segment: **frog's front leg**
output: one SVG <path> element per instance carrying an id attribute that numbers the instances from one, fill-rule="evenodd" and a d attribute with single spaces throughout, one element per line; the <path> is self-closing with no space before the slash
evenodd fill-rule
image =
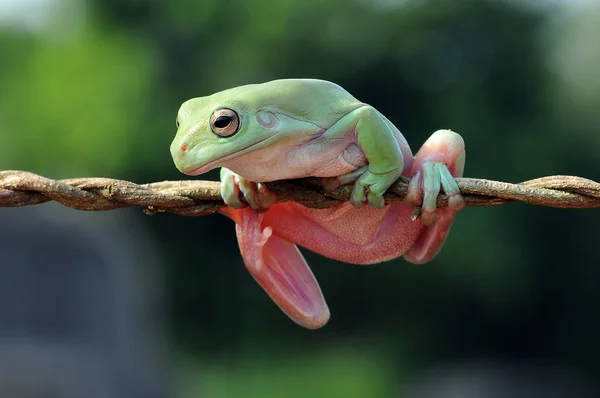
<path id="1" fill-rule="evenodd" d="M 361 169 L 349 174 L 347 180 L 353 180 L 357 178 L 351 199 L 352 203 L 357 206 L 366 203 L 374 207 L 381 208 L 385 206 L 383 195 L 390 185 L 400 177 L 404 166 L 404 161 L 400 147 L 389 125 L 379 112 L 370 106 L 365 105 L 344 116 L 326 131 L 323 138 L 332 138 L 344 136 L 350 131 L 354 131 L 357 145 L 367 159 L 368 165 L 365 169 Z"/>
<path id="2" fill-rule="evenodd" d="M 236 209 L 240 209 L 246 206 L 246 203 L 255 209 L 266 209 L 276 202 L 276 196 L 273 192 L 269 190 L 265 184 L 249 181 L 237 174 L 226 168 L 221 168 L 220 174 L 221 180 L 221 196 L 226 204 Z M 241 200 L 243 196 L 245 203 Z"/>
<path id="3" fill-rule="evenodd" d="M 408 188 L 408 194 L 406 200 L 410 205 L 421 207 L 421 223 L 425 226 L 420 233 L 415 242 L 404 255 L 407 260 L 414 263 L 424 263 L 430 261 L 439 251 L 444 243 L 453 221 L 456 212 L 463 208 L 465 203 L 454 177 L 462 177 L 466 155 L 463 138 L 458 134 L 449 130 L 438 130 L 429 138 L 417 153 L 409 174 L 412 178 Z M 437 197 L 441 188 L 448 197 L 448 207 L 437 209 Z"/>

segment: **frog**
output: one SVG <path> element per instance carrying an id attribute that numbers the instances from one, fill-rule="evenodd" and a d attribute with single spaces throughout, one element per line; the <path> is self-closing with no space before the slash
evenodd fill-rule
<path id="1" fill-rule="evenodd" d="M 180 106 L 176 121 L 177 132 L 169 150 L 178 170 L 189 176 L 197 176 L 221 167 L 221 194 L 226 205 L 218 211 L 235 222 L 237 239 L 243 261 L 251 275 L 286 315 L 298 324 L 308 329 L 319 329 L 330 320 L 330 312 L 320 287 L 298 246 L 335 260 L 353 264 L 368 265 L 387 261 L 400 257 L 414 264 L 428 263 L 436 256 L 444 244 L 457 212 L 464 208 L 465 200 L 454 178 L 463 176 L 466 154 L 464 140 L 458 133 L 448 129 L 435 130 L 414 156 L 406 139 L 396 126 L 374 107 L 357 99 L 338 84 L 320 79 L 297 78 L 276 80 L 231 88 L 206 96 L 189 99 Z M 328 208 L 309 208 L 293 201 L 277 202 L 277 197 L 268 187 L 268 182 L 306 178 L 320 178 L 324 190 L 333 190 L 342 185 L 353 185 L 350 201 Z M 386 203 L 384 194 L 402 175 L 410 179 L 405 200 Z M 440 191 L 447 195 L 447 207 L 437 207 L 437 198 Z M 415 208 L 420 214 L 415 221 Z"/>

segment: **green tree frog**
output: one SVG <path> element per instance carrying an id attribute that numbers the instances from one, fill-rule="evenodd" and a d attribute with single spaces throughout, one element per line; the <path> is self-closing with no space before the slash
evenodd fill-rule
<path id="1" fill-rule="evenodd" d="M 411 263 L 424 263 L 432 259 L 442 247 L 457 211 L 464 207 L 464 201 L 453 176 L 462 176 L 465 159 L 464 142 L 460 135 L 449 130 L 437 130 L 414 156 L 405 138 L 393 124 L 373 107 L 359 101 L 338 85 L 327 81 L 311 79 L 285 79 L 233 88 L 204 97 L 190 99 L 181 106 L 177 118 L 177 133 L 170 149 L 175 164 L 182 173 L 195 176 L 221 166 L 221 193 L 227 205 L 221 212 L 235 221 L 239 247 L 247 269 L 279 307 L 295 322 L 309 329 L 321 328 L 328 321 L 330 313 L 317 282 L 296 244 L 330 258 L 354 264 L 373 264 L 402 256 Z M 312 209 L 293 202 L 275 203 L 275 197 L 263 182 L 310 176 L 323 178 L 326 187 L 333 188 L 342 184 L 354 184 L 351 202 L 327 209 Z M 411 177 L 407 200 L 386 205 L 382 195 L 400 175 Z M 441 189 L 449 196 L 449 207 L 436 209 L 436 198 Z M 410 216 L 417 205 L 422 209 L 420 220 L 413 221 Z"/>

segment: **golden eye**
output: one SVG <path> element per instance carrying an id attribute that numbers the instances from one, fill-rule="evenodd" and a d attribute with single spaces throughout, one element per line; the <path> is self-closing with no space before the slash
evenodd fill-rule
<path id="1" fill-rule="evenodd" d="M 234 135 L 238 131 L 240 126 L 240 122 L 238 114 L 234 111 L 227 108 L 223 108 L 215 111 L 211 117 L 210 121 L 210 125 L 213 132 L 217 135 L 223 137 L 228 137 Z"/>

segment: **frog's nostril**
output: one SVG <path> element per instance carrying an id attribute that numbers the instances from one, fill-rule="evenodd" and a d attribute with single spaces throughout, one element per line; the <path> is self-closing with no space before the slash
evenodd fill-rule
<path id="1" fill-rule="evenodd" d="M 188 151 L 187 150 L 187 145 L 182 145 L 181 147 L 181 151 L 184 152 Z"/>

